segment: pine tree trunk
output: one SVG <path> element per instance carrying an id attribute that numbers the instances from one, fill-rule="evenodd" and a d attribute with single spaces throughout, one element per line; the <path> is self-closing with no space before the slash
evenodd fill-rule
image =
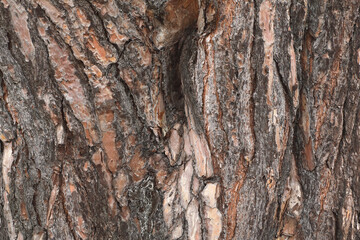
<path id="1" fill-rule="evenodd" d="M 80 0 L 0 0 L 0 177 L 0 239 L 287 239 L 360 239 L 360 114 L 359 110 L 360 86 L 360 0 Z"/>

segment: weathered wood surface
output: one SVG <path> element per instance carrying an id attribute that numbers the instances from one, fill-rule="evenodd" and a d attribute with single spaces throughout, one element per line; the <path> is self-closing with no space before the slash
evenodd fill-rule
<path id="1" fill-rule="evenodd" d="M 360 115 L 359 111 L 360 77 L 360 0 L 140 0 L 0 0 L 0 135 L 1 143 L 0 235 L 1 239 L 307 239 L 360 239 Z"/>

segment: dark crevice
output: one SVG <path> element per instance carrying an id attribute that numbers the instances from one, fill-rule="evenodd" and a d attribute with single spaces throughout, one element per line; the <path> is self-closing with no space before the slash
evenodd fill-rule
<path id="1" fill-rule="evenodd" d="M 293 106 L 292 97 L 291 99 L 291 94 L 283 77 L 281 73 L 279 65 L 276 59 L 274 57 L 274 60 L 276 68 L 278 75 L 280 81 L 279 81 L 282 87 L 283 91 L 283 92 L 285 96 L 286 101 L 285 102 L 289 103 L 291 110 L 290 112 L 292 113 Z"/>
<path id="2" fill-rule="evenodd" d="M 253 64 L 253 61 L 256 60 L 254 56 L 256 55 L 254 53 L 256 41 L 255 37 L 256 35 L 256 26 L 257 22 L 256 13 L 256 1 L 254 1 L 254 16 L 252 30 L 252 35 L 250 55 L 250 60 L 249 58 L 250 63 L 251 79 L 251 88 L 250 105 L 251 113 L 250 115 L 252 127 L 251 129 L 251 133 L 254 139 L 253 148 L 253 152 L 252 159 L 249 159 L 251 163 L 254 157 L 255 157 L 256 149 L 256 143 L 255 124 L 255 101 L 254 96 L 257 85 L 257 73 L 256 69 Z"/>
<path id="3" fill-rule="evenodd" d="M 333 210 L 332 213 L 334 220 L 335 224 L 334 222 L 334 239 L 343 239 L 343 234 L 342 223 L 343 225 L 341 214 L 340 216 L 336 210 Z"/>
<path id="4" fill-rule="evenodd" d="M 127 94 L 129 99 L 130 99 L 131 104 L 133 107 L 135 114 L 135 118 L 140 121 L 143 126 L 147 126 L 146 122 L 145 124 L 145 119 L 142 118 L 139 113 L 135 99 L 135 97 L 128 85 L 126 83 L 124 79 L 123 79 L 119 76 L 117 79 L 119 80 L 124 89 L 125 94 Z M 150 132 L 152 132 L 151 130 Z"/>
<path id="5" fill-rule="evenodd" d="M 182 111 L 185 112 L 185 104 L 192 113 L 194 118 L 195 124 L 197 129 L 201 129 L 204 124 L 202 115 L 201 111 L 202 111 L 201 107 L 197 108 L 195 106 L 203 104 L 197 100 L 197 90 L 196 84 L 194 79 L 195 77 L 196 71 L 195 67 L 197 63 L 198 47 L 198 43 L 199 37 L 195 29 L 191 29 L 193 30 L 189 30 L 191 34 L 187 35 L 183 40 L 181 52 L 180 56 L 179 63 L 180 74 L 181 78 L 182 94 L 184 98 L 183 106 L 184 106 Z M 177 62 L 177 59 L 173 59 L 173 61 Z"/>
<path id="6" fill-rule="evenodd" d="M 0 161 L 2 164 L 4 149 L 4 144 L 0 139 Z"/>
<path id="7" fill-rule="evenodd" d="M 41 225 L 41 219 L 37 208 L 37 204 L 36 202 L 38 187 L 39 183 L 35 183 L 34 186 L 34 194 L 32 199 L 32 203 L 36 217 L 37 223 L 40 227 Z M 39 171 L 38 169 L 35 170 Z"/>
<path id="8" fill-rule="evenodd" d="M 182 75 L 180 67 L 180 61 L 181 53 L 183 49 L 183 42 L 178 42 L 176 45 L 167 50 L 164 54 L 167 55 L 167 63 L 164 75 L 163 84 L 164 98 L 166 109 L 166 116 L 168 123 L 170 127 L 182 118 L 184 117 L 184 97 L 183 90 Z"/>
<path id="9" fill-rule="evenodd" d="M 12 53 L 13 45 L 12 47 L 13 44 L 12 43 L 11 36 L 9 32 L 7 32 L 8 44 L 8 49 L 10 53 Z"/>

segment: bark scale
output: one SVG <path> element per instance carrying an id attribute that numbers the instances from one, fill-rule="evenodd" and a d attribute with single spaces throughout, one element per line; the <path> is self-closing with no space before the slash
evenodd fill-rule
<path id="1" fill-rule="evenodd" d="M 0 7 L 0 187 L 0 239 L 360 239 L 360 155 L 359 95 L 360 91 L 360 2 L 352 0 L 336 1 L 230 0 L 0 0 Z"/>

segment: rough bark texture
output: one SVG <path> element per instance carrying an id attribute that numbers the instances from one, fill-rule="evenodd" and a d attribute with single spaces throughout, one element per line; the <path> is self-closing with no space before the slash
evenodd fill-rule
<path id="1" fill-rule="evenodd" d="M 360 1 L 355 0 L 16 0 L 0 0 L 0 169 L 0 239 L 285 239 L 360 239 L 360 114 L 359 110 L 360 78 Z"/>

